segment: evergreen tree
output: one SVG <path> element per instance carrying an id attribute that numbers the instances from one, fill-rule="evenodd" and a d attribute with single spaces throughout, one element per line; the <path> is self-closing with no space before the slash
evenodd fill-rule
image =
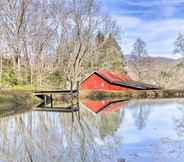
<path id="1" fill-rule="evenodd" d="M 97 54 L 96 66 L 104 68 L 110 71 L 116 71 L 122 73 L 126 73 L 126 72 L 124 68 L 124 61 L 123 54 L 119 45 L 115 37 L 111 34 L 107 35 L 109 36 L 105 36 L 101 33 L 98 33 L 97 35 L 96 42 L 96 46 L 99 47 Z"/>
<path id="2" fill-rule="evenodd" d="M 104 35 L 100 32 L 99 31 L 96 37 L 96 46 L 98 46 L 103 43 L 105 39 Z"/>

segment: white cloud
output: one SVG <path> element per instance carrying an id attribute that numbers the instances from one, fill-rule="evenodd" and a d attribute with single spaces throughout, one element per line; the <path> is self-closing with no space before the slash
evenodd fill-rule
<path id="1" fill-rule="evenodd" d="M 176 14 L 181 13 L 183 12 L 184 0 L 116 0 L 118 1 L 113 1 L 117 9 L 119 5 L 120 6 L 121 6 L 117 12 L 119 14 L 133 15 L 139 16 L 152 17 L 156 17 L 165 18 L 174 17 Z M 111 2 L 112 3 L 113 5 L 113 2 Z M 109 0 L 111 1 L 113 0 Z"/>
<path id="2" fill-rule="evenodd" d="M 178 33 L 184 31 L 184 19 L 176 19 L 158 20 L 160 21 L 152 20 L 148 21 L 140 19 L 136 17 L 128 16 L 114 16 L 118 24 L 124 31 L 122 37 L 122 45 L 123 51 L 127 54 L 131 52 L 133 42 L 135 41 L 137 37 L 139 37 L 143 39 L 147 44 L 148 51 L 151 55 L 158 56 L 167 56 L 171 57 L 173 56 L 172 52 L 174 47 L 173 42 L 174 42 L 176 38 Z"/>
<path id="3" fill-rule="evenodd" d="M 184 3 L 184 0 L 141 0 L 137 1 L 129 0 L 121 0 L 121 3 L 123 3 L 133 6 L 146 7 L 150 7 L 165 6 L 163 7 L 168 6 L 179 5 L 183 3 Z"/>

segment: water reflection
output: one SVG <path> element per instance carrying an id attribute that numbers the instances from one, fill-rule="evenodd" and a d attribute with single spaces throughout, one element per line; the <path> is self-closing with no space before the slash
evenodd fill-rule
<path id="1" fill-rule="evenodd" d="M 21 114 L 19 113 L 12 116 L 7 116 L 0 119 L 0 161 L 6 162 L 13 161 L 21 162 L 22 161 L 33 161 L 40 162 L 44 161 L 48 162 L 52 161 L 56 162 L 65 161 L 80 162 L 78 161 L 88 162 L 103 161 L 116 162 L 119 160 L 124 159 L 129 162 L 141 161 L 142 162 L 154 162 L 159 161 L 174 162 L 183 162 L 184 160 L 181 153 L 184 151 L 184 138 L 183 134 L 184 127 L 183 123 L 184 113 L 184 101 L 175 99 L 173 100 L 142 100 L 125 102 L 113 101 L 94 101 L 86 100 L 80 102 L 80 118 L 78 118 L 76 113 L 74 113 L 75 120 L 73 121 L 70 113 L 53 112 L 44 111 L 31 111 Z"/>
<path id="2" fill-rule="evenodd" d="M 184 137 L 184 110 L 183 106 L 179 105 L 177 108 L 179 112 L 177 116 L 175 117 L 174 118 L 175 125 L 176 129 L 176 132 L 179 137 Z"/>
<path id="3" fill-rule="evenodd" d="M 98 127 L 100 135 L 102 139 L 109 135 L 111 135 L 112 136 L 117 130 L 122 122 L 124 114 L 124 112 L 123 108 L 125 108 L 128 106 L 128 102 L 127 101 L 119 100 L 102 100 L 98 101 L 92 100 L 87 99 L 82 101 L 82 107 L 83 107 L 92 112 L 96 114 L 99 114 L 98 119 L 97 127 Z"/>
<path id="4" fill-rule="evenodd" d="M 134 122 L 137 127 L 137 128 L 141 130 L 142 129 L 146 126 L 146 121 L 147 121 L 151 111 L 149 106 L 147 105 L 139 105 L 137 109 L 132 111 L 132 115 L 134 119 Z"/>
<path id="5" fill-rule="evenodd" d="M 128 104 L 128 101 L 120 100 L 93 100 L 87 99 L 82 101 L 83 106 L 84 106 L 92 112 L 97 113 L 95 114 L 100 113 L 104 115 L 109 112 L 117 111 L 118 110 L 124 108 L 126 108 Z"/>
<path id="6" fill-rule="evenodd" d="M 69 101 L 71 102 L 66 101 L 68 102 L 62 102 L 65 103 L 63 107 L 63 105 L 55 106 L 53 104 L 53 99 L 50 98 L 50 96 L 46 96 L 44 98 L 46 97 L 46 101 L 45 99 L 41 102 L 34 108 L 33 109 L 34 111 L 38 111 L 53 112 L 54 112 L 71 113 L 72 117 L 72 121 L 74 122 L 74 114 L 75 112 L 78 118 L 79 120 L 80 118 L 80 109 L 79 102 L 78 98 L 74 103 L 74 100 Z M 41 96 L 43 97 L 42 94 Z"/>

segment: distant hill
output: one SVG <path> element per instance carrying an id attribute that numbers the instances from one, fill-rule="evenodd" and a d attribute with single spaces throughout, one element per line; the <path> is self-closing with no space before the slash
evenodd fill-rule
<path id="1" fill-rule="evenodd" d="M 175 59 L 163 57 L 141 57 L 141 58 L 130 56 L 125 56 L 126 64 L 126 69 L 129 75 L 132 79 L 139 80 L 150 83 L 159 85 L 164 88 L 184 88 L 184 59 Z"/>

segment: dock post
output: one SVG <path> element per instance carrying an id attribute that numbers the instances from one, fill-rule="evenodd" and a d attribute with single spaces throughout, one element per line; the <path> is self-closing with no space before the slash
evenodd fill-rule
<path id="1" fill-rule="evenodd" d="M 79 98 L 79 91 L 80 85 L 79 81 L 77 81 L 77 98 Z"/>
<path id="2" fill-rule="evenodd" d="M 77 107 L 79 110 L 77 113 L 79 121 L 80 119 L 80 112 L 79 99 L 79 87 L 80 85 L 78 80 L 77 83 Z"/>
<path id="3" fill-rule="evenodd" d="M 47 100 L 47 96 L 45 94 L 44 96 L 44 109 L 46 106 Z"/>
<path id="4" fill-rule="evenodd" d="M 53 108 L 53 98 L 51 93 L 50 96 L 51 108 Z"/>
<path id="5" fill-rule="evenodd" d="M 71 93 L 71 102 L 72 116 L 72 122 L 74 122 L 74 118 L 73 105 L 73 82 L 71 80 L 71 85 L 70 89 Z"/>

